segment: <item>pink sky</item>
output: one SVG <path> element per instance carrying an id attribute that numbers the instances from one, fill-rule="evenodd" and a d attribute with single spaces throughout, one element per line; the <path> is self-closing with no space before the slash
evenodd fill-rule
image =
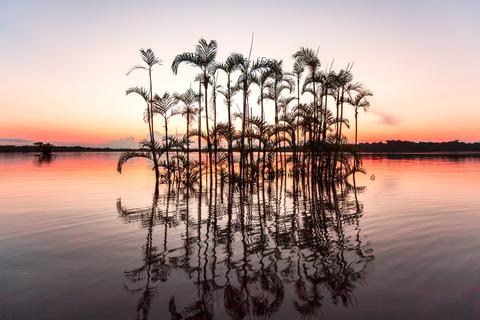
<path id="1" fill-rule="evenodd" d="M 480 141 L 480 102 L 476 93 L 479 87 L 480 25 L 476 15 L 480 7 L 475 1 L 403 1 L 399 3 L 380 1 L 345 1 L 340 4 L 317 1 L 268 1 L 258 6 L 246 1 L 240 6 L 216 1 L 171 3 L 146 2 L 142 5 L 125 2 L 56 1 L 36 2 L 23 1 L 0 5 L 0 64 L 2 85 L 0 89 L 0 144 L 2 138 L 49 141 L 71 144 L 100 145 L 133 144 L 145 136 L 146 130 L 142 117 L 144 105 L 139 99 L 125 96 L 124 90 L 133 85 L 147 86 L 146 77 L 141 72 L 128 77 L 124 74 L 132 64 L 140 63 L 138 49 L 151 47 L 165 63 L 154 72 L 154 89 L 157 93 L 183 91 L 189 87 L 197 70 L 182 65 L 177 76 L 172 74 L 170 66 L 175 54 L 192 50 L 199 37 L 218 40 L 219 46 L 218 60 L 223 60 L 232 52 L 248 53 L 251 32 L 255 32 L 253 55 L 283 59 L 287 70 L 292 66 L 291 55 L 300 46 L 318 47 L 323 66 L 334 60 L 333 68 L 340 69 L 353 60 L 355 80 L 363 83 L 374 92 L 371 111 L 360 114 L 359 141 L 379 141 L 389 139 L 440 141 L 449 140 Z M 185 129 L 185 121 L 178 117 L 171 120 L 171 131 L 182 133 Z M 268 118 L 273 120 L 273 108 L 271 104 L 266 106 Z M 222 105 L 218 110 L 220 120 L 226 119 L 225 109 Z M 157 128 L 161 131 L 161 120 L 157 119 Z M 253 91 L 251 101 L 255 101 L 257 93 Z M 346 115 L 353 121 L 350 109 Z M 354 130 L 346 133 L 351 138 Z"/>

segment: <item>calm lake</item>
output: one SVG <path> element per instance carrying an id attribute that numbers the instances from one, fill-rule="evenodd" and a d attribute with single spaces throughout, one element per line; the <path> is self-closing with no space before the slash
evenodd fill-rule
<path id="1" fill-rule="evenodd" d="M 48 161 L 40 161 L 35 154 L 0 154 L 0 319 L 243 319 L 256 318 L 293 319 L 312 318 L 337 319 L 480 319 L 480 157 L 397 157 L 366 156 L 363 162 L 368 174 L 356 174 L 355 182 L 318 191 L 306 182 L 295 187 L 290 180 L 267 182 L 263 188 L 241 192 L 226 185 L 204 186 L 201 192 L 179 192 L 161 184 L 158 200 L 154 196 L 153 173 L 146 162 L 140 160 L 129 162 L 121 175 L 116 172 L 117 153 L 60 153 Z"/>

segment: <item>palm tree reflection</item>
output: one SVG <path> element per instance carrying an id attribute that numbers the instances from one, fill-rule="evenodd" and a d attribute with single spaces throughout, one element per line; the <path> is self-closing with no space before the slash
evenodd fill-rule
<path id="1" fill-rule="evenodd" d="M 363 211 L 358 194 L 365 190 L 354 183 L 323 185 L 314 180 L 280 181 L 267 181 L 258 188 L 239 188 L 228 184 L 219 188 L 214 186 L 198 190 L 183 190 L 169 186 L 161 192 L 155 192 L 152 205 L 145 208 L 126 209 L 119 199 L 117 205 L 119 216 L 128 223 L 139 222 L 147 231 L 145 243 L 142 247 L 142 266 L 125 272 L 127 291 L 140 295 L 136 310 L 138 318 L 147 319 L 153 299 L 161 292 L 163 297 L 168 296 L 168 311 L 172 319 L 209 319 L 218 314 L 237 319 L 256 317 L 267 318 L 277 315 L 281 307 L 297 316 L 307 317 L 316 315 L 326 303 L 345 306 L 356 306 L 355 289 L 364 283 L 368 268 L 374 258 L 373 251 L 362 239 L 360 221 Z M 162 282 L 168 281 L 174 274 L 176 279 L 184 277 L 189 280 L 178 282 L 178 290 L 162 291 Z M 162 239 L 157 240 L 162 246 L 154 246 L 153 231 L 156 226 L 161 229 Z"/>

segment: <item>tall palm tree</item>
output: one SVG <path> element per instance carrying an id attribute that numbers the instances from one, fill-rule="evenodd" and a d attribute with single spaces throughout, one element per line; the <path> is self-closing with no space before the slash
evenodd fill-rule
<path id="1" fill-rule="evenodd" d="M 358 143 L 358 113 L 360 109 L 367 111 L 370 106 L 370 102 L 366 98 L 373 95 L 369 90 L 362 88 L 363 89 L 358 89 L 357 93 L 358 92 L 355 96 L 351 95 L 348 100 L 348 103 L 354 107 L 355 115 L 355 145 L 359 144 Z"/>
<path id="2" fill-rule="evenodd" d="M 153 106 L 152 103 L 153 99 L 152 78 L 152 70 L 153 66 L 158 65 L 162 65 L 162 61 L 154 54 L 153 50 L 149 48 L 150 49 L 140 49 L 140 52 L 144 65 L 138 64 L 130 68 L 131 69 L 127 72 L 127 76 L 132 72 L 139 69 L 148 71 L 149 87 L 149 91 L 143 88 L 135 87 L 131 88 L 126 91 L 126 94 L 135 93 L 141 96 L 145 101 L 147 105 L 146 114 L 146 119 L 145 119 L 148 124 L 149 130 L 149 135 L 151 143 L 148 145 L 154 146 L 156 145 L 155 140 L 154 131 L 153 114 L 152 110 Z M 155 147 L 149 151 L 152 153 L 152 158 L 157 181 L 159 177 L 158 159 Z"/>
<path id="3" fill-rule="evenodd" d="M 216 64 L 216 69 L 224 71 L 227 75 L 227 79 L 226 90 L 218 90 L 224 97 L 226 101 L 228 118 L 228 125 L 231 129 L 232 125 L 232 114 L 231 110 L 232 104 L 232 96 L 236 93 L 236 89 L 232 88 L 231 79 L 233 73 L 238 70 L 239 66 L 242 61 L 238 55 L 232 54 L 222 63 Z M 229 171 L 230 175 L 233 171 L 233 160 L 232 139 L 227 140 L 228 146 L 228 153 Z"/>
<path id="4" fill-rule="evenodd" d="M 197 75 L 194 80 L 199 83 L 198 84 L 198 92 L 197 96 L 198 106 L 198 113 L 197 120 L 198 118 L 197 124 L 198 132 L 202 132 L 202 109 L 203 111 L 202 102 L 202 92 L 203 74 L 197 74 Z M 201 139 L 198 139 L 198 152 L 199 164 L 200 184 L 202 183 L 201 177 L 202 175 L 202 144 Z"/>
<path id="5" fill-rule="evenodd" d="M 222 138 L 226 141 L 229 146 L 232 146 L 234 141 L 237 139 L 237 133 L 233 125 L 226 123 L 220 123 L 218 124 L 217 125 L 217 135 L 220 139 Z M 234 170 L 234 161 L 233 156 L 231 153 L 227 155 L 227 160 L 229 179 L 233 176 Z"/>
<path id="6" fill-rule="evenodd" d="M 167 92 L 166 92 L 161 96 L 155 94 L 153 101 L 153 108 L 152 110 L 153 114 L 158 114 L 162 116 L 164 120 L 165 140 L 165 145 L 164 145 L 167 162 L 167 167 L 170 168 L 169 151 L 171 147 L 170 138 L 168 135 L 168 122 L 170 118 L 178 114 L 179 112 L 176 106 L 177 101 L 174 97 Z M 168 172 L 168 177 L 170 177 L 170 172 Z"/>
<path id="7" fill-rule="evenodd" d="M 273 100 L 275 108 L 275 126 L 279 126 L 279 110 L 280 112 L 279 104 L 279 100 L 283 91 L 288 89 L 291 94 L 295 86 L 293 79 L 287 74 L 283 70 L 283 60 L 271 60 L 271 71 L 270 76 L 272 80 L 269 84 L 269 90 L 265 97 L 266 98 Z M 278 148 L 279 135 L 278 137 L 278 130 L 275 137 L 276 139 L 276 143 Z M 276 165 L 278 168 L 278 151 L 275 155 L 276 161 Z M 283 157 L 280 157 L 281 168 L 283 168 Z"/>
<path id="8" fill-rule="evenodd" d="M 336 78 L 336 74 L 332 71 L 327 72 L 329 73 L 325 73 L 323 78 L 322 79 L 322 94 L 325 99 L 325 101 L 323 104 L 323 110 L 322 115 L 323 113 L 324 117 L 327 115 L 328 105 L 328 97 L 330 96 L 334 96 L 336 92 L 335 88 L 337 79 Z M 327 137 L 327 123 L 326 118 L 324 118 L 322 124 L 323 124 L 322 133 L 322 142 L 324 145 Z"/>
<path id="9" fill-rule="evenodd" d="M 269 125 L 265 120 L 255 117 L 250 120 L 254 127 L 256 127 L 257 133 L 257 137 L 256 137 L 259 141 L 259 148 L 257 157 L 258 161 L 257 166 L 259 168 L 260 164 L 259 154 L 262 149 L 262 170 L 261 172 L 262 180 L 264 179 L 265 173 L 266 153 L 269 141 L 269 137 L 271 133 L 272 129 L 271 125 Z M 258 169 L 259 174 L 260 176 L 260 170 Z"/>
<path id="10" fill-rule="evenodd" d="M 314 49 L 302 47 L 292 55 L 294 63 L 298 65 L 297 68 L 301 69 L 302 67 L 305 68 L 305 67 L 309 69 L 309 76 L 311 80 L 313 90 L 314 94 L 316 91 L 317 72 L 321 65 L 320 60 L 317 55 L 318 54 L 312 50 Z M 313 101 L 315 106 L 317 105 L 316 96 L 315 94 L 313 96 Z"/>
<path id="11" fill-rule="evenodd" d="M 198 112 L 198 108 L 194 105 L 197 99 L 197 95 L 194 90 L 190 88 L 182 94 L 175 93 L 174 96 L 177 101 L 178 102 L 183 104 L 183 108 L 180 110 L 180 114 L 187 120 L 186 130 L 187 142 L 186 146 L 187 152 L 187 163 L 190 163 L 189 153 L 190 137 L 190 126 L 191 122 L 195 121 Z M 189 166 L 187 169 L 187 175 L 189 175 Z"/>
<path id="12" fill-rule="evenodd" d="M 217 123 L 217 93 L 221 86 L 217 85 L 217 80 L 216 65 L 211 71 L 212 75 L 210 78 L 210 84 L 212 87 L 211 104 L 213 111 L 213 122 L 214 122 L 213 126 L 213 130 L 212 134 L 213 134 L 214 156 L 214 161 L 215 175 L 217 172 L 217 164 L 218 160 L 217 153 L 218 149 L 217 128 L 216 129 Z"/>
<path id="13" fill-rule="evenodd" d="M 320 68 L 321 64 L 316 52 L 310 48 L 300 47 L 292 56 L 296 63 L 297 63 L 301 66 L 303 66 L 309 70 L 309 74 L 306 78 L 303 87 L 304 93 L 307 86 L 311 84 L 311 91 L 310 91 L 313 95 L 313 105 L 314 117 L 318 118 L 319 113 L 318 108 L 319 110 L 317 99 L 317 89 L 316 85 L 319 80 L 320 76 L 318 73 L 318 69 Z M 313 147 L 313 139 L 315 135 L 316 130 L 316 126 L 314 122 L 313 133 L 311 130 L 309 133 L 309 145 Z"/>
<path id="14" fill-rule="evenodd" d="M 269 68 L 263 70 L 256 75 L 252 78 L 253 82 L 259 87 L 260 91 L 259 97 L 257 101 L 260 105 L 261 111 L 261 120 L 265 122 L 264 107 L 264 101 L 265 91 L 268 87 L 269 81 L 272 74 L 272 70 L 273 69 Z"/>
<path id="15" fill-rule="evenodd" d="M 341 116 L 339 117 L 343 118 L 343 115 L 344 103 L 349 103 L 349 100 L 353 95 L 356 91 L 357 93 L 362 90 L 363 90 L 363 86 L 361 83 L 357 82 L 351 82 L 347 83 L 344 89 L 344 95 L 341 102 Z M 340 126 L 340 137 L 342 134 L 342 123 Z"/>
<path id="16" fill-rule="evenodd" d="M 202 38 L 201 38 L 195 48 L 195 52 L 187 52 L 177 55 L 172 63 L 172 71 L 177 74 L 180 64 L 185 63 L 195 66 L 201 69 L 204 78 L 203 80 L 205 100 L 204 101 L 206 120 L 206 126 L 207 136 L 210 136 L 209 126 L 208 105 L 208 84 L 209 72 L 214 65 L 217 52 L 217 43 L 214 39 L 209 42 Z M 210 167 L 211 169 L 212 161 L 211 156 L 212 148 L 210 139 L 208 139 L 207 143 L 209 154 L 209 159 Z"/>
<path id="17" fill-rule="evenodd" d="M 297 109 L 300 105 L 300 94 L 301 96 L 300 87 L 300 83 L 302 75 L 305 69 L 303 62 L 302 64 L 298 59 L 294 62 L 292 74 L 294 75 L 296 81 L 297 95 L 297 103 L 296 107 Z M 294 158 L 296 160 L 298 156 L 298 149 L 300 142 L 300 138 L 299 125 L 298 127 L 300 114 L 298 111 L 296 114 L 296 126 L 295 130 L 296 132 L 296 136 Z M 297 164 L 297 160 L 293 163 Z"/>
<path id="18" fill-rule="evenodd" d="M 237 87 L 242 90 L 243 101 L 242 124 L 241 134 L 240 149 L 241 154 L 240 169 L 240 173 L 243 178 L 244 171 L 245 155 L 244 156 L 245 146 L 245 134 L 247 118 L 248 106 L 248 98 L 249 88 L 253 81 L 256 72 L 267 68 L 271 67 L 271 60 L 264 58 L 259 58 L 255 61 L 250 61 L 250 58 L 248 58 L 239 53 L 231 54 L 238 63 L 238 70 L 240 71 L 240 75 L 237 81 Z"/>
<path id="19" fill-rule="evenodd" d="M 336 128 L 336 143 L 339 144 L 341 140 L 342 127 L 343 123 L 343 107 L 345 100 L 345 95 L 347 87 L 351 82 L 353 80 L 353 76 L 350 71 L 350 65 L 345 69 L 341 69 L 339 73 L 337 74 L 335 79 L 337 91 L 336 94 L 336 108 L 337 110 L 336 115 L 338 124 Z"/>
<path id="20" fill-rule="evenodd" d="M 232 124 L 231 117 L 231 113 L 232 99 L 234 92 L 232 89 L 231 78 L 233 73 L 238 70 L 239 66 L 242 62 L 242 61 L 237 54 L 232 54 L 224 61 L 226 62 L 216 64 L 216 69 L 224 71 L 227 76 L 227 89 L 223 94 L 227 103 L 228 123 L 230 127 Z"/>
<path id="21" fill-rule="evenodd" d="M 336 109 L 335 120 L 335 133 L 334 138 L 335 148 L 331 171 L 332 180 L 333 178 L 334 180 L 336 172 L 338 156 L 338 152 L 341 152 L 340 146 L 342 141 L 342 128 L 344 123 L 348 125 L 348 121 L 343 118 L 343 108 L 345 100 L 345 90 L 348 84 L 352 81 L 353 77 L 350 71 L 351 64 L 349 64 L 346 69 L 341 69 L 338 73 L 332 72 L 333 92 L 333 96 L 335 100 Z M 342 164 L 341 160 L 340 162 L 341 166 Z"/>

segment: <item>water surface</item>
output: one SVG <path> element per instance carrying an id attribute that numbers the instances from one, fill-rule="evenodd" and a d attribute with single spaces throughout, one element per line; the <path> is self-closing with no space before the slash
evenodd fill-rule
<path id="1" fill-rule="evenodd" d="M 186 193 L 161 185 L 158 199 L 154 195 L 153 176 L 148 164 L 141 160 L 128 163 L 121 175 L 115 172 L 117 153 L 60 153 L 49 159 L 41 159 L 31 154 L 0 154 L 0 319 L 207 319 L 275 318 L 282 319 L 309 318 L 342 319 L 479 319 L 480 312 L 480 158 L 470 157 L 387 158 L 371 156 L 363 160 L 367 175 L 356 175 L 355 183 L 317 190 L 306 183 L 295 186 L 290 180 L 266 183 L 264 187 L 241 192 L 226 185 Z"/>

